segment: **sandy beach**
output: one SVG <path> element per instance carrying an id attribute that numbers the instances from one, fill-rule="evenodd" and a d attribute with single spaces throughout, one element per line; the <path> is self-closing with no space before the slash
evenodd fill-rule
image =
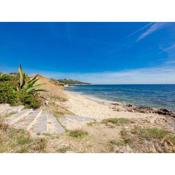
<path id="1" fill-rule="evenodd" d="M 68 97 L 68 101 L 66 102 L 66 106 L 68 109 L 68 110 L 77 115 L 81 116 L 88 117 L 98 120 L 100 120 L 108 118 L 129 118 L 131 119 L 138 118 L 147 119 L 145 118 L 152 120 L 158 118 L 156 117 L 161 117 L 160 115 L 156 114 L 133 112 L 129 112 L 124 104 L 117 102 L 108 101 L 99 99 L 91 96 L 83 95 L 74 92 L 66 91 L 65 92 L 66 96 Z"/>

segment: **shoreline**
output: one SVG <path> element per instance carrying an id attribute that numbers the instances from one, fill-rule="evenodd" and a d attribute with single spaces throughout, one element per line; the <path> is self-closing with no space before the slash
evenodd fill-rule
<path id="1" fill-rule="evenodd" d="M 90 94 L 86 95 L 88 94 L 83 94 L 79 92 L 70 91 L 68 90 L 64 90 L 64 92 L 73 93 L 71 94 L 79 95 L 83 96 L 89 99 L 90 100 L 91 100 L 102 103 L 112 104 L 114 103 L 125 106 L 130 106 L 132 105 L 134 107 L 139 107 L 137 108 L 141 107 L 150 108 L 157 110 L 155 109 L 159 110 L 160 109 L 165 109 L 169 111 L 175 112 L 175 111 L 169 109 L 165 107 L 156 107 L 145 105 L 138 105 L 131 103 L 116 101 L 109 100 L 94 96 L 95 95 L 88 95 Z"/>
<path id="2" fill-rule="evenodd" d="M 116 101 L 112 101 L 103 99 L 89 95 L 82 94 L 80 93 L 67 90 L 63 90 L 69 98 L 67 99 L 70 99 L 68 105 L 70 107 L 70 111 L 76 114 L 80 115 L 84 115 L 89 114 L 98 118 L 108 118 L 104 116 L 108 114 L 111 118 L 118 115 L 126 117 L 128 115 L 132 115 L 134 118 L 138 116 L 142 118 L 142 116 L 140 116 L 140 114 L 144 116 L 146 114 L 157 115 L 161 115 L 175 117 L 175 115 L 174 111 L 169 110 L 165 108 L 158 108 L 147 106 L 142 106 L 131 104 L 124 103 Z M 84 108 L 89 108 L 89 111 L 88 111 Z"/>
<path id="3" fill-rule="evenodd" d="M 98 97 L 91 95 L 81 94 L 83 93 L 77 92 L 66 90 L 64 90 L 64 92 L 73 93 L 71 94 L 79 95 L 83 96 L 89 99 L 90 100 L 91 100 L 102 103 L 106 103 L 110 104 L 113 103 L 117 103 L 123 105 L 121 104 L 125 105 L 124 101 L 123 103 L 121 102 L 109 100 Z"/>
<path id="4" fill-rule="evenodd" d="M 139 84 L 138 85 L 129 85 L 129 87 L 127 83 L 126 87 L 123 87 L 119 88 L 120 85 L 110 85 L 109 89 L 107 85 L 106 85 L 98 87 L 93 88 L 93 86 L 85 87 L 81 88 L 80 86 L 75 87 L 65 88 L 65 90 L 66 90 L 84 95 L 86 95 L 96 99 L 96 98 L 105 101 L 110 101 L 124 104 L 125 105 L 129 105 L 149 107 L 159 109 L 163 108 L 168 110 L 171 111 L 175 112 L 175 106 L 173 102 L 174 100 L 175 88 L 174 84 L 172 88 L 170 86 L 162 84 L 158 85 L 158 87 L 153 87 L 156 85 L 149 84 L 148 87 L 143 86 Z"/>

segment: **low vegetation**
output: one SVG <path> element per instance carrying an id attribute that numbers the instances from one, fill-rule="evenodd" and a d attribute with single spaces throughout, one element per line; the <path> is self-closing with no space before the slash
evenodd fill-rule
<path id="1" fill-rule="evenodd" d="M 33 108 L 38 108 L 41 104 L 41 102 L 38 91 L 44 91 L 41 89 L 39 89 L 40 84 L 37 84 L 38 79 L 37 74 L 35 77 L 31 78 L 24 73 L 22 69 L 21 64 L 18 70 L 18 73 L 14 74 L 0 74 L 0 103 L 8 103 L 12 105 L 25 105 L 26 107 Z"/>
<path id="2" fill-rule="evenodd" d="M 132 129 L 132 133 L 139 135 L 140 137 L 148 139 L 152 138 L 159 139 L 163 139 L 167 134 L 168 136 L 169 132 L 165 130 L 157 128 L 144 128 L 136 127 L 133 131 Z"/>
<path id="3" fill-rule="evenodd" d="M 105 119 L 101 122 L 106 125 L 112 125 L 110 124 L 118 126 L 126 124 L 129 124 L 131 121 L 129 119 L 123 118 L 108 118 L 110 119 Z"/>
<path id="4" fill-rule="evenodd" d="M 28 132 L 21 129 L 17 129 L 11 128 L 6 124 L 0 122 L 0 143 L 1 141 L 0 148 L 0 152 L 11 152 L 15 153 L 32 152 L 45 152 L 47 141 L 43 138 L 39 138 L 35 139 L 31 138 L 31 137 Z"/>
<path id="5" fill-rule="evenodd" d="M 157 128 L 149 128 L 135 127 L 129 131 L 123 130 L 121 132 L 121 140 L 130 147 L 131 147 L 133 151 L 131 152 L 147 152 L 145 153 L 154 152 L 163 152 L 161 153 L 168 152 L 175 152 L 175 134 L 163 129 Z"/>
<path id="6" fill-rule="evenodd" d="M 130 144 L 130 140 L 128 139 L 123 140 L 125 139 L 120 139 L 118 140 L 112 140 L 109 142 L 111 145 L 122 146 L 126 146 L 129 142 Z"/>
<path id="7" fill-rule="evenodd" d="M 87 126 L 93 126 L 99 123 L 95 120 L 94 121 L 90 122 L 87 123 Z"/>
<path id="8" fill-rule="evenodd" d="M 70 150 L 71 150 L 70 146 L 65 146 L 60 148 L 55 152 L 61 153 L 65 153 Z"/>
<path id="9" fill-rule="evenodd" d="M 52 101 L 55 101 L 53 102 L 57 101 L 62 102 L 66 102 L 67 100 L 67 98 L 66 97 L 58 96 L 54 96 L 50 97 Z"/>
<path id="10" fill-rule="evenodd" d="M 88 136 L 88 132 L 81 130 L 72 130 L 74 131 L 69 131 L 69 136 L 76 138 L 81 139 L 87 136 Z"/>

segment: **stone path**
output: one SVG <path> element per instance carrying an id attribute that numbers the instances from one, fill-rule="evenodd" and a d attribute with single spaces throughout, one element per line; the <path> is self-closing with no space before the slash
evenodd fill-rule
<path id="1" fill-rule="evenodd" d="M 24 129 L 28 131 L 33 135 L 50 134 L 60 134 L 64 132 L 65 132 L 65 130 L 52 113 L 43 108 L 37 109 L 38 110 L 28 109 L 24 109 L 24 107 L 23 106 L 13 107 L 7 104 L 0 104 L 0 117 L 3 117 L 6 123 L 11 126 L 18 129 Z"/>

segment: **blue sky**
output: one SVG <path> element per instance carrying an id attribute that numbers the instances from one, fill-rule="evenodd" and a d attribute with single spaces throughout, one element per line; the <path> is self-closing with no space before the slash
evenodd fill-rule
<path id="1" fill-rule="evenodd" d="M 123 84 L 146 83 L 175 83 L 175 23 L 156 23 L 152 22 L 142 23 L 138 22 L 134 23 L 111 23 L 106 23 L 0 23 L 0 71 L 11 72 L 15 71 L 20 63 L 22 64 L 24 69 L 29 73 L 40 73 L 46 76 L 56 78 L 70 78 L 101 84 L 114 84 L 118 83 Z"/>

